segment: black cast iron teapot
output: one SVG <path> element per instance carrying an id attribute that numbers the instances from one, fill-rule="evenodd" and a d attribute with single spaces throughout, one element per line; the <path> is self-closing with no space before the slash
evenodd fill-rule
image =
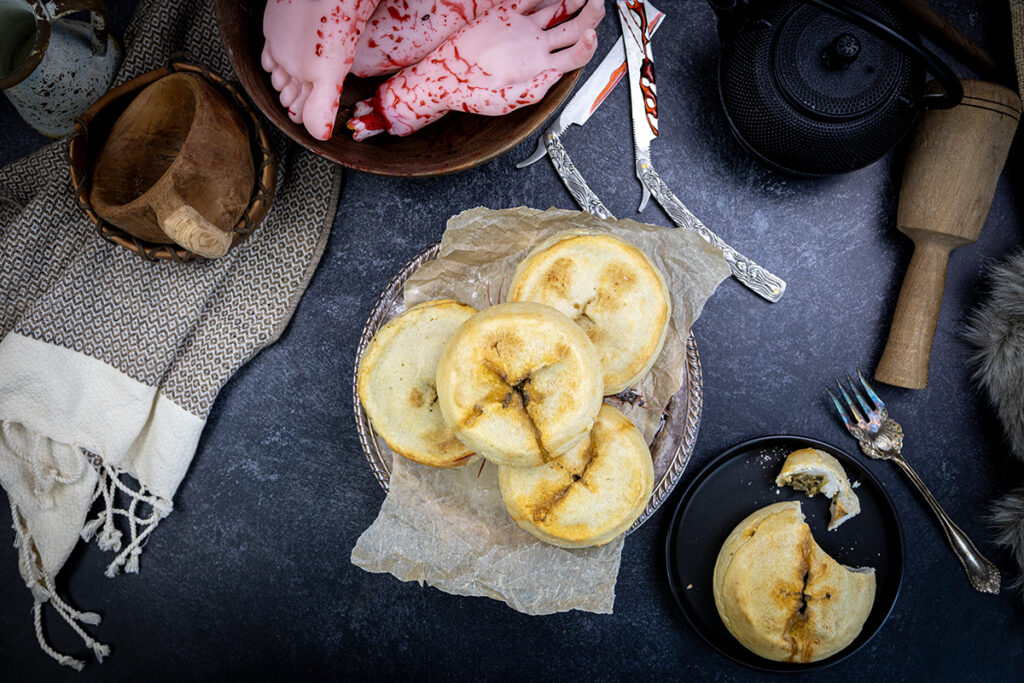
<path id="1" fill-rule="evenodd" d="M 719 69 L 719 88 L 723 108 L 736 137 L 752 156 L 770 167 L 796 175 L 820 176 L 848 172 L 870 164 L 895 145 L 912 126 L 922 109 L 955 107 L 962 99 L 962 86 L 951 68 L 922 46 L 898 7 L 884 0 L 708 0 L 718 17 L 718 32 L 723 45 Z M 931 72 L 943 86 L 945 92 L 924 94 L 924 71 Z"/>

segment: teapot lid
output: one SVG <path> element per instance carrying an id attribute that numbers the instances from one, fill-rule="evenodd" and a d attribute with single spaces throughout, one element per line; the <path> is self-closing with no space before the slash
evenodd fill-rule
<path id="1" fill-rule="evenodd" d="M 795 9 L 776 26 L 774 48 L 771 53 L 771 67 L 781 91 L 794 107 L 806 115 L 821 120 L 844 120 L 863 116 L 899 96 L 908 97 L 911 91 L 911 79 L 916 75 L 909 56 L 893 45 L 870 32 L 840 17 L 811 6 L 798 3 Z M 872 7 L 873 12 L 890 25 L 899 25 L 899 20 L 886 5 L 881 3 Z"/>
<path id="2" fill-rule="evenodd" d="M 755 158 L 776 169 L 799 175 L 825 175 L 855 170 L 879 158 L 903 136 L 921 111 L 924 70 L 920 61 L 874 32 L 831 11 L 826 11 L 810 0 L 750 0 L 744 20 L 724 43 L 719 68 L 719 91 L 725 115 L 737 139 Z M 904 36 L 911 36 L 898 6 L 879 0 L 844 0 L 841 5 L 870 14 L 879 23 Z"/>

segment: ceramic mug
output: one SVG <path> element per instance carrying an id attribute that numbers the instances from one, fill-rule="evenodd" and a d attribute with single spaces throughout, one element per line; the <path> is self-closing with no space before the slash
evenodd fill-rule
<path id="1" fill-rule="evenodd" d="M 75 119 L 110 87 L 121 61 L 121 50 L 107 29 L 107 11 L 101 0 L 0 0 L 0 87 L 23 119 L 39 132 L 49 137 L 60 137 L 71 132 Z M 74 12 L 89 12 L 91 22 L 62 18 Z"/>

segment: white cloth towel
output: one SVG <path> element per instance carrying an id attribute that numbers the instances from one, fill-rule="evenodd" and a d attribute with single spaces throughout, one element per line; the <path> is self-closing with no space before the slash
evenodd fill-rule
<path id="1" fill-rule="evenodd" d="M 171 512 L 174 495 L 189 466 L 210 409 L 220 388 L 240 366 L 277 338 L 289 320 L 322 254 L 337 206 L 341 177 L 340 168 L 285 141 L 284 136 L 273 130 L 278 166 L 277 194 L 268 216 L 249 238 L 221 259 L 189 263 L 150 262 L 101 238 L 87 216 L 75 205 L 62 140 L 0 170 L 0 480 L 11 505 L 20 570 L 35 599 L 34 624 L 41 649 L 62 663 L 79 669 L 85 663 L 50 648 L 42 626 L 43 605 L 50 604 L 101 660 L 108 650 L 88 635 L 82 625 L 98 624 L 98 615 L 73 609 L 56 595 L 53 582 L 80 537 L 114 553 L 106 574 L 138 571 L 141 547 L 161 519 Z M 224 78 L 233 75 L 220 41 L 210 0 L 186 0 L 174 3 L 142 0 L 126 33 L 125 61 L 117 78 L 121 82 L 163 65 L 179 50 Z"/>

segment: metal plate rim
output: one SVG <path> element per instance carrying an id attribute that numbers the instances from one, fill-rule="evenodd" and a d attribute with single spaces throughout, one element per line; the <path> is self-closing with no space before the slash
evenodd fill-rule
<path id="1" fill-rule="evenodd" d="M 387 494 L 391 469 L 382 456 L 378 439 L 363 408 L 358 395 L 358 369 L 367 345 L 376 333 L 386 322 L 390 303 L 401 297 L 405 283 L 412 273 L 424 262 L 435 259 L 440 249 L 440 242 L 434 242 L 408 261 L 390 281 L 378 297 L 362 330 L 355 354 L 352 385 L 353 410 L 358 434 L 363 453 L 374 476 Z M 638 528 L 659 509 L 680 480 L 694 450 L 699 429 L 702 410 L 703 386 L 700 357 L 692 331 L 686 341 L 687 404 L 682 437 L 666 471 L 655 485 L 645 510 L 627 531 L 627 535 Z M 663 426 L 655 436 L 653 444 L 662 436 Z M 682 392 L 672 398 L 677 398 Z"/>
<path id="2" fill-rule="evenodd" d="M 776 674 L 803 673 L 824 670 L 853 656 L 872 640 L 884 626 L 894 610 L 903 586 L 906 567 L 905 535 L 897 510 L 886 488 L 861 459 L 831 443 L 798 434 L 772 434 L 749 439 L 725 449 L 704 466 L 689 483 L 672 512 L 663 550 L 666 575 L 674 602 L 693 630 L 720 655 L 753 670 Z M 699 488 L 721 468 L 755 448 L 762 448 L 780 442 L 798 443 L 803 446 L 822 449 L 834 456 L 838 454 L 857 465 L 868 483 L 880 497 L 894 522 L 892 528 L 899 550 L 896 577 L 891 587 L 891 602 L 882 608 L 877 626 L 862 641 L 859 637 L 844 649 L 823 660 L 808 663 L 777 662 L 752 655 L 741 657 L 734 654 L 706 630 L 682 594 L 676 580 L 676 565 L 674 551 L 682 516 Z"/>

